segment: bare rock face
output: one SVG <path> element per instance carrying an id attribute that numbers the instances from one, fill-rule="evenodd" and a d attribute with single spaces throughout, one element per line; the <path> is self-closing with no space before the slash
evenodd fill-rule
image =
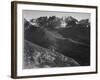
<path id="1" fill-rule="evenodd" d="M 26 40 L 24 42 L 24 50 L 23 65 L 23 69 L 29 69 L 36 68 L 40 68 L 55 67 L 67 67 L 76 66 L 80 66 L 79 63 L 78 63 L 73 59 L 69 57 L 67 57 L 60 53 L 53 51 L 50 50 L 37 45 Z"/>

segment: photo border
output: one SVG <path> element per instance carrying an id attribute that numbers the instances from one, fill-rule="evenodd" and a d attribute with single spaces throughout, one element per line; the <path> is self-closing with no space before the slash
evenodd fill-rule
<path id="1" fill-rule="evenodd" d="M 45 77 L 56 76 L 60 76 L 73 75 L 88 74 L 93 74 L 98 72 L 98 66 L 97 68 L 98 64 L 97 66 L 98 61 L 97 60 L 98 60 L 97 57 L 98 57 L 97 53 L 98 47 L 97 48 L 98 44 L 97 46 L 98 42 L 98 31 L 97 33 L 98 29 L 98 26 L 97 28 L 98 25 L 97 26 L 98 23 L 98 17 L 97 19 L 98 13 L 97 15 L 98 11 L 98 7 L 96 6 L 81 5 L 66 4 L 62 4 L 52 3 L 47 3 L 33 2 L 19 1 L 12 1 L 11 4 L 11 77 L 15 79 L 20 78 L 25 78 L 40 77 Z M 69 73 L 57 74 L 43 75 L 37 75 L 33 76 L 35 75 L 31 76 L 17 76 L 17 4 L 26 4 L 31 5 L 29 4 L 33 5 L 31 4 L 38 5 L 43 5 L 52 6 L 67 7 L 75 7 L 79 8 L 77 7 L 81 8 L 79 7 L 86 8 L 91 8 L 96 9 L 96 70 L 95 72 L 89 72 L 75 73 Z"/>

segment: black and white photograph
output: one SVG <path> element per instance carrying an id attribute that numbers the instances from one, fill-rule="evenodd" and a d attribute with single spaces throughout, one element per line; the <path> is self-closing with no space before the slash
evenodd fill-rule
<path id="1" fill-rule="evenodd" d="M 39 3 L 31 2 L 25 2 L 16 1 L 12 2 L 12 28 L 11 32 L 12 36 L 12 53 L 11 57 L 12 75 L 13 78 L 42 77 L 70 75 L 88 74 L 92 74 L 97 73 L 97 7 L 95 6 L 73 5 L 65 4 Z"/>
<path id="2" fill-rule="evenodd" d="M 90 27 L 91 29 L 90 22 L 91 24 L 90 18 L 90 14 L 88 13 L 83 13 L 65 12 L 57 12 L 41 11 L 27 10 L 23 10 L 23 18 L 24 36 L 24 44 L 23 63 L 23 67 L 24 69 L 39 68 L 64 67 L 85 66 L 89 66 L 90 64 Z"/>

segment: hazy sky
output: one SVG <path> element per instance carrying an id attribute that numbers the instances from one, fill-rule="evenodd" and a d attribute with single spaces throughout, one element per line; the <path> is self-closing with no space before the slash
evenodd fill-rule
<path id="1" fill-rule="evenodd" d="M 29 10 L 23 10 L 23 17 L 27 19 L 28 20 L 32 19 L 33 18 L 37 18 L 43 16 L 52 16 L 63 17 L 67 16 L 65 17 L 70 16 L 71 16 L 77 19 L 78 20 L 85 19 L 89 19 L 90 21 L 90 14 L 88 13 L 82 13 L 68 12 L 61 12 L 47 11 L 43 11 Z"/>

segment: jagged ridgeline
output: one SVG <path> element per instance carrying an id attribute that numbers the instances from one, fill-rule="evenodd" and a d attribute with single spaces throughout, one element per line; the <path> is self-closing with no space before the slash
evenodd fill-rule
<path id="1" fill-rule="evenodd" d="M 69 57 L 74 60 L 73 63 L 75 62 L 78 63 L 73 65 L 76 66 L 78 65 L 76 64 L 83 66 L 90 65 L 90 23 L 89 19 L 83 19 L 79 21 L 78 20 L 71 16 L 65 17 L 49 16 L 50 17 L 46 16 L 41 16 L 43 17 L 39 17 L 35 19 L 34 18 L 29 20 L 26 20 L 24 17 L 24 39 L 30 42 L 43 48 L 48 49 L 55 54 L 56 53 L 58 53 L 66 57 Z M 71 64 L 69 60 L 70 67 L 72 63 Z M 30 53 L 26 53 L 25 54 L 25 55 L 28 54 Z M 35 54 L 33 53 L 31 53 L 31 54 Z M 66 62 L 66 64 L 65 67 L 67 64 Z M 24 47 L 26 47 L 25 45 Z M 48 54 L 47 56 L 49 56 Z M 59 68 L 59 65 L 58 66 Z"/>

